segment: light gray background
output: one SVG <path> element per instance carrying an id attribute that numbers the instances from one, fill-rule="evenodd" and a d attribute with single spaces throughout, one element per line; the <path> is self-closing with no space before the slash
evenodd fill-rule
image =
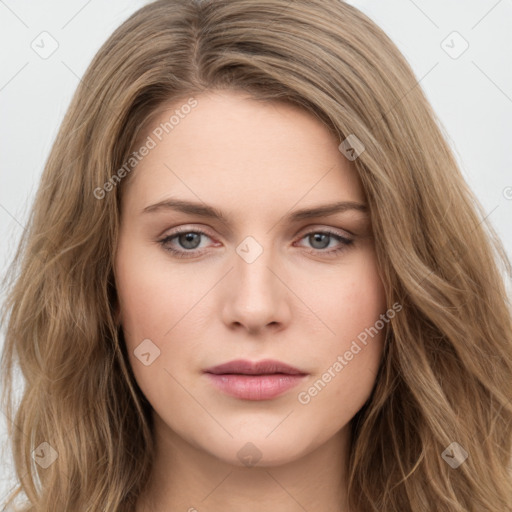
<path id="1" fill-rule="evenodd" d="M 512 258 L 512 154 L 510 150 L 512 130 L 512 0 L 351 0 L 350 2 L 375 20 L 392 38 L 410 62 L 422 87 L 440 118 L 449 141 L 455 151 L 464 175 L 482 203 L 489 218 L 504 242 L 508 255 Z M 68 1 L 0 0 L 0 41 L 1 47 L 0 88 L 0 274 L 4 273 L 25 223 L 43 167 L 63 116 L 79 80 L 95 53 L 116 27 L 147 1 L 140 0 L 72 0 Z M 12 485 L 9 451 L 5 445 L 5 417 L 0 413 L 0 502 Z M 30 47 L 39 45 L 41 51 L 51 49 L 49 36 L 39 36 L 45 30 L 58 42 L 58 49 L 44 60 Z M 464 47 L 464 40 L 470 45 L 465 52 L 455 58 Z"/>

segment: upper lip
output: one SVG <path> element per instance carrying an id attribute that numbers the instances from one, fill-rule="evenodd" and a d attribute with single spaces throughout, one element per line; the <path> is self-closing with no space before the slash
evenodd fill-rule
<path id="1" fill-rule="evenodd" d="M 205 373 L 218 374 L 235 374 L 258 375 L 278 374 L 301 375 L 305 375 L 306 373 L 285 363 L 275 360 L 269 359 L 255 362 L 245 360 L 235 360 L 212 367 L 205 370 Z"/>

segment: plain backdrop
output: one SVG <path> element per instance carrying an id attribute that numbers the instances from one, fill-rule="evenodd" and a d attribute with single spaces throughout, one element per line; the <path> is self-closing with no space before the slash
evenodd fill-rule
<path id="1" fill-rule="evenodd" d="M 512 258 L 512 155 L 511 151 L 512 119 L 512 0 L 350 0 L 351 4 L 359 8 L 379 24 L 395 42 L 411 64 L 420 84 L 438 115 L 465 177 L 484 207 L 487 216 L 504 242 L 508 255 Z M 141 0 L 45 0 L 0 0 L 0 238 L 0 276 L 4 273 L 23 229 L 45 163 L 61 121 L 80 78 L 94 55 L 113 30 L 136 10 L 148 2 Z M 6 445 L 6 419 L 0 412 L 0 502 L 12 485 L 10 454 Z M 0 348 L 4 340 L 0 335 Z"/>

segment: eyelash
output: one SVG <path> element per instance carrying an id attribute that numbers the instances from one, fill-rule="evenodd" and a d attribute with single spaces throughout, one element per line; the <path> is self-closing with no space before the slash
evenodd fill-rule
<path id="1" fill-rule="evenodd" d="M 205 236 L 211 238 L 208 234 L 200 230 L 196 230 L 184 228 L 179 228 L 171 234 L 166 236 L 158 241 L 165 251 L 171 253 L 174 257 L 181 258 L 191 258 L 202 254 L 205 251 L 191 250 L 178 250 L 171 248 L 168 244 L 171 240 L 182 234 L 191 233 Z M 329 257 L 334 257 L 346 250 L 354 243 L 354 240 L 344 237 L 333 231 L 327 229 L 325 230 L 314 230 L 304 234 L 301 238 L 301 240 L 313 234 L 321 234 L 330 236 L 342 243 L 342 246 L 336 249 L 327 251 L 320 249 L 313 249 L 306 252 L 317 255 L 319 254 L 326 255 Z"/>

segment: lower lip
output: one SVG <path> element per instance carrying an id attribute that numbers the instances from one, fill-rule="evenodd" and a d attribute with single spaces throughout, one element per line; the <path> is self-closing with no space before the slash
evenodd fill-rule
<path id="1" fill-rule="evenodd" d="M 305 375 L 276 374 L 264 375 L 221 374 L 216 374 L 206 373 L 211 382 L 220 390 L 229 395 L 238 398 L 248 400 L 266 400 L 274 398 L 293 388 L 301 382 Z"/>

